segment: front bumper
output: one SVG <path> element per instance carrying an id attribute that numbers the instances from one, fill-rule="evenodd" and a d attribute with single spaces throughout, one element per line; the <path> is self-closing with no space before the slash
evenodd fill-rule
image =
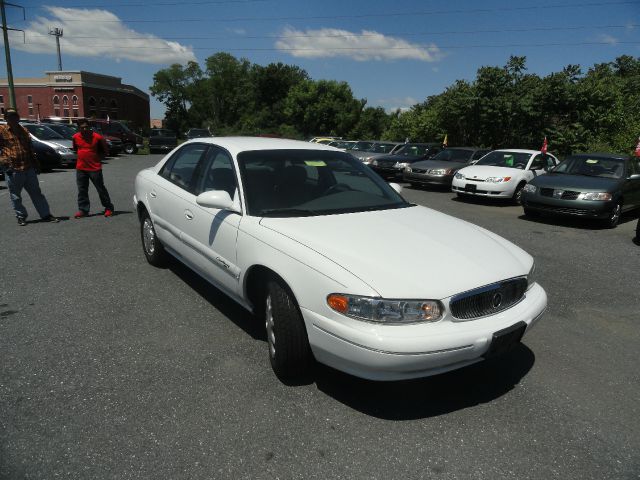
<path id="1" fill-rule="evenodd" d="M 481 361 L 489 348 L 494 333 L 512 326 L 521 321 L 526 322 L 526 332 L 542 317 L 547 305 L 547 297 L 543 288 L 536 284 L 526 293 L 524 299 L 509 309 L 488 317 L 466 321 L 453 321 L 449 315 L 437 322 L 401 326 L 381 325 L 355 321 L 337 321 L 303 308 L 302 312 L 304 317 L 311 347 L 317 361 L 359 377 L 374 380 L 399 380 L 429 376 L 460 368 Z"/>
<path id="2" fill-rule="evenodd" d="M 523 207 L 529 210 L 534 210 L 538 212 L 562 216 L 569 216 L 599 219 L 607 219 L 611 214 L 616 202 L 615 200 L 607 201 L 573 200 L 559 199 L 523 192 L 522 201 Z"/>
<path id="3" fill-rule="evenodd" d="M 403 180 L 406 182 L 433 185 L 450 186 L 453 179 L 453 175 L 433 175 L 429 174 L 404 171 L 403 174 Z"/>
<path id="4" fill-rule="evenodd" d="M 477 182 L 466 180 L 459 180 L 454 177 L 452 184 L 452 191 L 456 193 L 496 198 L 511 198 L 513 195 L 517 184 L 513 180 L 509 182 L 500 184 L 483 182 Z"/>
<path id="5" fill-rule="evenodd" d="M 62 166 L 69 167 L 75 167 L 77 159 L 77 154 L 74 152 L 66 154 L 59 154 L 60 159 L 60 163 Z"/>
<path id="6" fill-rule="evenodd" d="M 379 175 L 385 179 L 390 178 L 396 179 L 397 178 L 402 178 L 402 170 L 397 168 L 393 168 L 381 167 L 371 164 L 368 166 L 375 171 Z"/>

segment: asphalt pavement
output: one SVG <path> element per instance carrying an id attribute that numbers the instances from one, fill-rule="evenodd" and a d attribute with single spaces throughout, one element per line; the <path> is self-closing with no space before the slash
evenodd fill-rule
<path id="1" fill-rule="evenodd" d="M 364 381 L 320 365 L 308 385 L 284 386 L 271 372 L 262 324 L 190 271 L 173 261 L 165 270 L 148 265 L 141 250 L 138 220 L 132 206 L 133 180 L 138 171 L 159 161 L 161 155 L 134 155 L 109 159 L 104 169 L 105 182 L 116 208 L 116 216 L 107 219 L 91 186 L 91 217 L 77 220 L 75 171 L 59 170 L 40 176 L 41 186 L 60 224 L 40 223 L 29 200 L 24 201 L 31 214 L 27 227 L 17 226 L 4 182 L 0 182 L 0 238 L 3 251 L 0 270 L 0 479 L 526 479 L 640 479 L 640 376 L 638 366 L 640 283 L 640 246 L 633 242 L 637 214 L 626 215 L 615 230 L 575 221 L 525 219 L 519 206 L 483 201 L 459 201 L 451 192 L 440 189 L 404 189 L 405 198 L 488 228 L 525 249 L 536 258 L 538 280 L 550 296 L 547 314 L 514 352 L 500 359 L 431 378 L 391 383 Z M 424 250 L 415 255 L 438 255 Z"/>

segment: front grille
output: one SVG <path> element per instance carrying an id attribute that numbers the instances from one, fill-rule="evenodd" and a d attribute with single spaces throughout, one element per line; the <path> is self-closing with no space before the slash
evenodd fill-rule
<path id="1" fill-rule="evenodd" d="M 566 207 L 561 207 L 548 205 L 535 202 L 527 202 L 527 206 L 546 211 L 556 213 L 562 214 L 581 215 L 588 215 L 593 212 L 587 209 L 582 209 Z"/>
<path id="2" fill-rule="evenodd" d="M 527 278 L 516 278 L 494 284 L 457 295 L 450 301 L 450 306 L 453 316 L 458 319 L 467 320 L 492 315 L 505 310 L 518 303 L 523 298 L 527 288 Z"/>
<path id="3" fill-rule="evenodd" d="M 380 167 L 387 168 L 393 168 L 396 162 L 386 162 L 378 161 L 378 166 Z"/>
<path id="4" fill-rule="evenodd" d="M 566 200 L 573 200 L 577 199 L 580 194 L 580 192 L 565 190 L 563 190 L 560 198 Z M 554 189 L 550 188 L 541 188 L 539 193 L 543 196 L 550 197 L 554 198 Z"/>
<path id="5" fill-rule="evenodd" d="M 414 173 L 425 174 L 427 171 L 428 170 L 422 169 L 413 168 L 412 171 Z"/>

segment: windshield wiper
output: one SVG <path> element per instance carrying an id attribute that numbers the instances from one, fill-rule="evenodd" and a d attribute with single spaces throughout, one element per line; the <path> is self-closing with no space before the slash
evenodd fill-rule
<path id="1" fill-rule="evenodd" d="M 274 216 L 279 217 L 287 217 L 310 216 L 317 215 L 318 212 L 306 209 L 286 208 L 275 208 L 273 209 L 265 209 L 260 211 L 260 215 L 266 217 Z"/>

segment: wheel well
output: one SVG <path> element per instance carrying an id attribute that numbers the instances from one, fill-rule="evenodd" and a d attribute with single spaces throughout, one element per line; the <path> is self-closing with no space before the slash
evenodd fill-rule
<path id="1" fill-rule="evenodd" d="M 259 316 L 263 307 L 263 299 L 265 299 L 267 283 L 271 278 L 279 281 L 288 288 L 290 289 L 285 281 L 275 272 L 269 268 L 261 265 L 254 265 L 249 270 L 246 276 L 245 285 L 246 298 L 248 299 L 253 308 L 254 312 Z"/>
<path id="2" fill-rule="evenodd" d="M 139 221 L 141 221 L 144 213 L 146 213 L 148 216 L 148 211 L 146 207 L 143 202 L 138 202 L 137 207 L 137 213 Z"/>

